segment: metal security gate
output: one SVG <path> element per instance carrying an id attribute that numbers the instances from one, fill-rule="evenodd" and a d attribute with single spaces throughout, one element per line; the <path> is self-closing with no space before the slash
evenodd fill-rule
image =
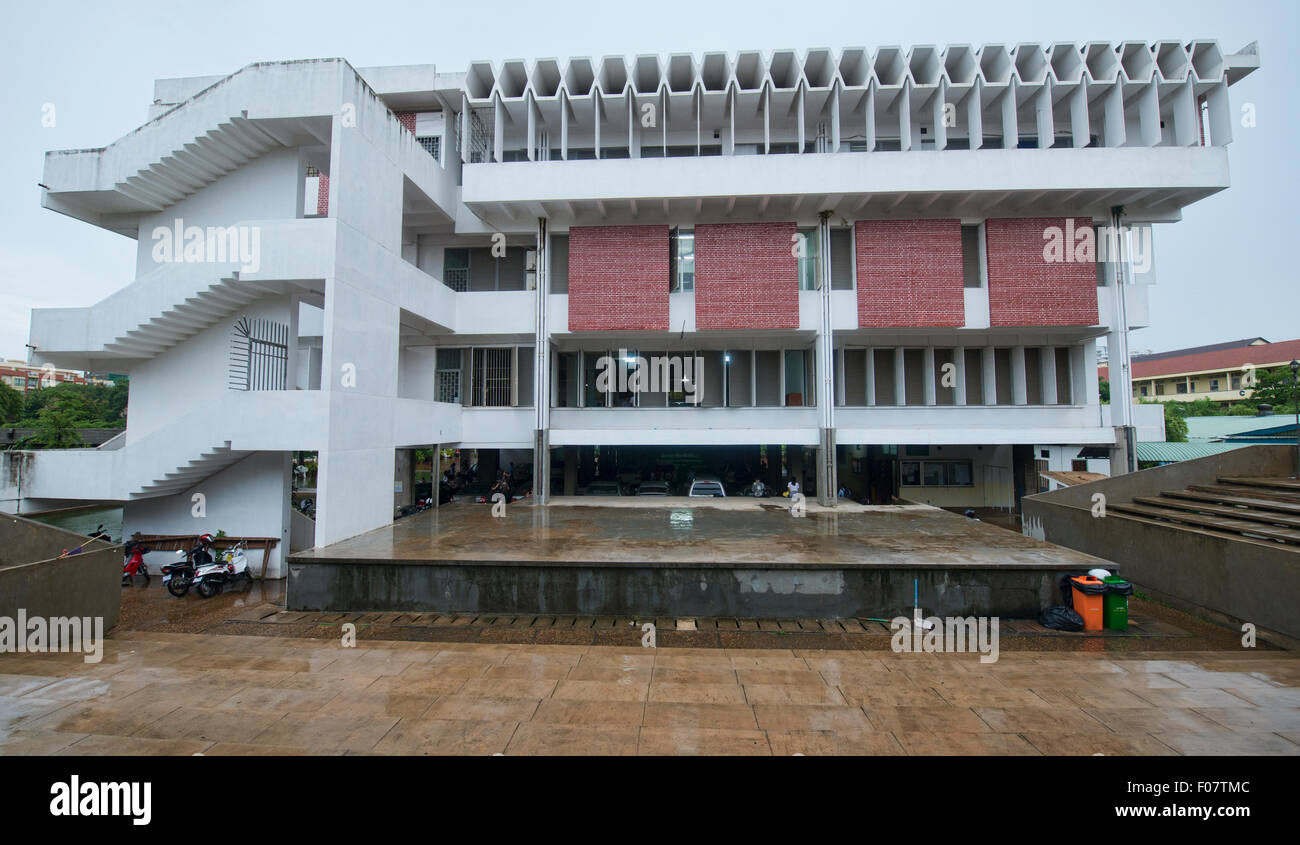
<path id="1" fill-rule="evenodd" d="M 229 389 L 248 391 L 286 390 L 288 353 L 289 325 L 259 318 L 242 317 L 234 324 L 229 369 Z"/>
<path id="2" fill-rule="evenodd" d="M 508 407 L 513 405 L 513 367 L 515 350 L 512 346 L 503 348 L 477 348 L 473 349 L 472 370 L 473 405 L 483 407 Z"/>

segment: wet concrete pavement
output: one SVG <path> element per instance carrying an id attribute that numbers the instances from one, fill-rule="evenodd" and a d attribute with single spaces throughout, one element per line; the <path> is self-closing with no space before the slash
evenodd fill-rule
<path id="1" fill-rule="evenodd" d="M 901 654 L 890 651 L 887 631 L 842 623 L 840 633 L 806 630 L 798 620 L 751 620 L 752 630 L 726 629 L 721 620 L 694 620 L 696 631 L 676 631 L 662 619 L 656 649 L 639 647 L 640 625 L 581 626 L 581 620 L 468 619 L 392 614 L 291 614 L 275 605 L 279 581 L 209 599 L 168 597 L 155 577 L 152 586 L 123 589 L 123 623 L 106 641 L 103 662 L 89 665 L 75 654 L 0 654 L 0 754 L 142 754 L 796 754 L 1232 754 L 1300 755 L 1300 661 L 1292 651 L 1240 648 L 1239 635 L 1149 603 L 1134 601 L 1133 614 L 1144 634 L 1092 637 L 1047 633 L 1030 622 L 1004 624 L 998 662 L 981 665 L 976 654 Z M 349 620 L 358 628 L 355 648 L 344 646 L 342 625 Z"/>
<path id="2" fill-rule="evenodd" d="M 1091 556 L 928 506 L 851 506 L 834 512 L 810 506 L 806 517 L 792 518 L 785 499 L 661 499 L 650 505 L 631 497 L 603 500 L 599 506 L 576 500 L 541 508 L 525 503 L 513 503 L 504 518 L 492 518 L 490 505 L 455 503 L 399 520 L 392 525 L 334 544 L 294 555 L 302 561 L 394 562 L 488 560 L 547 563 L 679 563 L 758 566 L 776 565 L 810 567 L 881 566 L 997 569 L 1018 567 L 1093 568 L 1104 563 Z"/>
<path id="3" fill-rule="evenodd" d="M 1265 651 L 1103 654 L 1003 653 L 996 664 L 980 664 L 974 656 L 792 649 L 649 649 L 625 646 L 394 642 L 366 641 L 348 649 L 336 640 L 135 631 L 109 639 L 102 664 L 89 665 L 71 654 L 0 655 L 0 753 L 78 755 L 133 754 L 746 754 L 907 754 L 1300 755 L 1300 662 L 1287 653 Z"/>

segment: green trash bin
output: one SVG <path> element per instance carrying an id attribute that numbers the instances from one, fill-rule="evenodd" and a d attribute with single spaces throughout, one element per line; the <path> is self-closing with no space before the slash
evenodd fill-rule
<path id="1" fill-rule="evenodd" d="M 1103 625 L 1105 629 L 1123 631 L 1128 629 L 1128 597 L 1133 591 L 1131 584 L 1124 579 L 1116 576 L 1108 576 L 1102 580 L 1108 587 L 1107 591 L 1103 597 Z"/>

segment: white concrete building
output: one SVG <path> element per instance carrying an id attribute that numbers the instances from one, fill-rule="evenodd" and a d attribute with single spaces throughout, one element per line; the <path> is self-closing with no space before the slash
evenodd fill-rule
<path id="1" fill-rule="evenodd" d="M 138 240 L 137 276 L 91 307 L 32 312 L 32 363 L 130 373 L 129 427 L 104 449 L 12 455 L 1 498 L 27 509 L 67 500 L 125 502 L 127 532 L 188 533 L 209 529 L 289 540 L 290 450 L 319 452 L 315 543 L 335 542 L 391 521 L 404 450 L 440 446 L 534 454 L 534 495 L 573 491 L 594 477 L 706 469 L 806 474 L 828 504 L 839 486 L 878 502 L 894 496 L 955 506 L 1012 504 L 1034 474 L 1034 446 L 1111 447 L 1135 423 L 1130 403 L 1098 403 L 1095 339 L 1108 335 L 1113 362 L 1125 349 L 1122 328 L 1148 322 L 1146 287 L 1155 277 L 1150 226 L 1178 221 L 1183 206 L 1228 187 L 1229 86 L 1259 65 L 1254 45 L 1230 54 L 1212 40 L 749 52 L 474 63 L 462 73 L 427 65 L 355 69 L 342 59 L 252 64 L 225 77 L 158 80 L 148 122 L 105 148 L 47 154 L 43 206 Z M 699 357 L 704 368 L 698 404 L 673 391 L 602 393 L 594 384 L 600 355 Z M 1122 261 L 1095 261 L 1093 225 L 1135 227 Z M 1132 395 L 1116 371 L 1111 396 Z"/>

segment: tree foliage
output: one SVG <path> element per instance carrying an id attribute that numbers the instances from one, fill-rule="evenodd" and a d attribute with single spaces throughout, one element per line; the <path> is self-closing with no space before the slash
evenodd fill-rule
<path id="1" fill-rule="evenodd" d="M 22 415 L 23 409 L 23 395 L 7 383 L 0 382 L 0 423 L 9 424 L 16 423 Z"/>
<path id="2" fill-rule="evenodd" d="M 112 386 L 65 383 L 29 391 L 23 398 L 23 406 L 19 426 L 38 428 L 42 411 L 52 406 L 57 406 L 60 417 L 71 419 L 76 428 L 121 428 L 125 426 L 128 394 L 128 386 L 125 379 Z"/>

